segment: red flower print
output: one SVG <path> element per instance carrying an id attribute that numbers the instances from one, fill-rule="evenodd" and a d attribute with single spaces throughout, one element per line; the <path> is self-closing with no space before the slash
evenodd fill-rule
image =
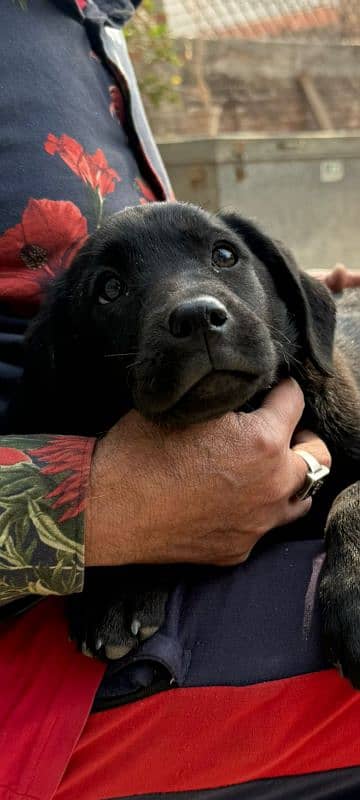
<path id="1" fill-rule="evenodd" d="M 36 461 L 45 462 L 39 469 L 43 475 L 53 475 L 68 473 L 66 477 L 62 477 L 56 487 L 47 495 L 46 500 L 51 500 L 52 509 L 66 507 L 59 521 L 63 522 L 78 515 L 83 511 L 85 503 L 86 484 L 84 480 L 84 467 L 88 463 L 87 458 L 91 453 L 95 440 L 68 436 L 66 437 L 53 437 L 48 444 L 30 451 L 29 452 Z"/>
<path id="2" fill-rule="evenodd" d="M 125 110 L 123 97 L 119 89 L 116 85 L 112 85 L 108 87 L 111 101 L 109 106 L 109 110 L 112 117 L 118 119 L 122 125 L 125 120 Z"/>
<path id="3" fill-rule="evenodd" d="M 98 149 L 93 156 L 89 155 L 88 160 L 90 166 L 91 176 L 90 186 L 91 185 L 93 189 L 98 189 L 101 196 L 104 197 L 115 190 L 115 181 L 119 182 L 121 179 L 117 172 L 109 167 L 106 159 L 102 151 Z"/>
<path id="4" fill-rule="evenodd" d="M 13 302 L 18 310 L 33 308 L 39 303 L 43 286 L 60 272 L 69 266 L 74 256 L 87 237 L 87 222 L 73 202 L 30 199 L 23 213 L 21 222 L 8 230 L 0 237 L 0 286 L 2 299 Z"/>
<path id="5" fill-rule="evenodd" d="M 120 181 L 121 179 L 117 172 L 109 166 L 104 153 L 99 149 L 92 155 L 86 152 L 82 145 L 74 139 L 64 134 L 58 137 L 50 133 L 44 144 L 45 151 L 51 155 L 58 154 L 68 167 L 95 191 L 99 192 L 101 198 L 114 191 L 116 183 Z"/>
<path id="6" fill-rule="evenodd" d="M 136 177 L 135 182 L 142 195 L 140 199 L 140 204 L 144 205 L 157 199 L 150 187 L 142 180 Z"/>
<path id="7" fill-rule="evenodd" d="M 0 447 L 0 468 L 6 466 L 4 467 L 12 466 L 24 462 L 31 462 L 31 459 L 24 452 L 19 450 L 15 448 L 7 447 Z"/>

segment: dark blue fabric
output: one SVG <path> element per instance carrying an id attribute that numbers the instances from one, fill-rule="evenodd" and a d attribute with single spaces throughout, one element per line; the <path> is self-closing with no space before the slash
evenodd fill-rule
<path id="1" fill-rule="evenodd" d="M 0 312 L 0 432 L 1 430 L 1 419 L 5 411 L 17 380 L 21 377 L 22 371 L 23 345 L 24 334 L 27 326 L 26 321 Z"/>
<path id="2" fill-rule="evenodd" d="M 69 14 L 67 2 L 48 0 L 32 0 L 27 13 L 16 7 L 11 0 L 1 0 L 1 55 L 0 100 L 1 117 L 0 160 L 1 189 L 0 196 L 0 234 L 9 227 L 18 223 L 29 198 L 72 201 L 88 219 L 90 231 L 94 224 L 93 209 L 82 183 L 64 163 L 60 169 L 59 156 L 46 153 L 43 145 L 50 132 L 58 136 L 65 134 L 78 140 L 87 152 L 93 153 L 100 147 L 104 152 L 110 166 L 118 172 L 121 178 L 113 193 L 107 195 L 104 204 L 104 216 L 139 202 L 139 190 L 134 182 L 136 177 L 144 177 L 151 183 L 155 183 L 153 172 L 148 165 L 156 153 L 158 169 L 162 171 L 165 182 L 166 175 L 151 136 L 140 136 L 146 153 L 140 147 L 132 124 L 132 142 L 116 117 L 111 116 L 109 109 L 111 99 L 108 88 L 117 82 L 101 51 L 91 54 L 94 42 L 90 43 L 88 33 L 80 15 Z M 24 43 L 19 58 L 19 41 Z M 32 85 L 36 75 L 36 92 Z M 102 25 L 99 21 L 99 42 Z M 16 32 L 14 28 L 14 15 L 16 15 Z M 126 77 L 125 83 L 129 84 L 131 77 Z"/>
<path id="3" fill-rule="evenodd" d="M 244 565 L 229 569 L 203 568 L 183 568 L 184 579 L 170 595 L 165 624 L 157 634 L 140 646 L 135 655 L 110 667 L 97 698 L 121 697 L 128 692 L 157 686 L 159 664 L 167 668 L 169 684 L 174 680 L 180 686 L 230 685 L 241 686 L 313 672 L 328 667 L 321 648 L 319 617 L 316 596 L 316 580 L 313 589 L 310 582 L 323 552 L 323 542 L 318 540 L 294 541 L 275 543 L 270 538 L 261 544 Z"/>
<path id="4" fill-rule="evenodd" d="M 347 769 L 304 775 L 266 779 L 238 785 L 205 790 L 155 794 L 148 794 L 144 796 L 137 795 L 137 800 L 358 800 L 360 793 L 360 768 L 352 767 Z M 119 798 L 107 798 L 107 800 L 120 800 Z M 128 800 L 130 798 L 122 798 L 121 800 Z"/>

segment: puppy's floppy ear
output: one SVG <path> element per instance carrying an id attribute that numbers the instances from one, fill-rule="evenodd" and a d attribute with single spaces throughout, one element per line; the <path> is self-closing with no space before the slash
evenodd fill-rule
<path id="1" fill-rule="evenodd" d="M 6 424 L 7 432 L 23 432 L 30 433 L 36 430 L 45 430 L 47 426 L 47 409 L 52 408 L 55 391 L 54 382 L 55 382 L 54 355 L 51 337 L 48 335 L 50 318 L 45 317 L 45 308 L 29 326 L 25 339 L 24 358 L 24 368 L 22 376 L 18 382 L 13 396 L 10 400 L 6 416 Z"/>
<path id="2" fill-rule="evenodd" d="M 61 298 L 54 293 L 50 291 L 39 312 L 30 324 L 25 337 L 24 369 L 19 388 L 10 404 L 9 413 L 9 424 L 14 426 L 14 430 L 29 432 L 48 429 L 54 418 L 59 418 L 59 427 L 61 420 L 61 399 L 68 386 L 64 372 L 59 369 L 59 356 L 64 345 L 62 340 L 70 339 L 71 333 L 69 324 L 61 304 Z M 71 351 L 70 342 L 67 349 Z M 55 284 L 59 285 L 60 279 Z"/>
<path id="3" fill-rule="evenodd" d="M 43 381 L 45 375 L 50 384 L 55 379 L 56 373 L 55 366 L 57 346 L 60 333 L 66 339 L 67 331 L 66 318 L 62 315 L 59 291 L 61 280 L 60 278 L 50 289 L 47 296 L 34 320 L 30 324 L 25 339 L 25 377 L 33 380 L 39 377 Z M 53 290 L 56 285 L 56 292 Z"/>
<path id="4" fill-rule="evenodd" d="M 266 266 L 272 277 L 278 293 L 296 320 L 304 355 L 309 358 L 320 372 L 325 375 L 332 375 L 332 356 L 335 326 L 335 304 L 327 288 L 318 280 L 299 270 L 294 258 L 282 244 L 273 240 L 251 221 L 231 212 L 218 214 L 224 223 L 243 239 L 249 250 Z"/>
<path id="5" fill-rule="evenodd" d="M 63 363 L 65 363 L 67 375 L 71 372 L 72 356 L 75 350 L 77 341 L 75 329 L 81 310 L 81 285 L 77 278 L 82 273 L 92 254 L 91 247 L 92 237 L 89 237 L 84 245 L 79 251 L 71 263 L 71 267 L 59 276 L 47 289 L 47 293 L 39 312 L 29 326 L 25 341 L 27 357 L 25 361 L 25 373 L 31 374 L 31 381 L 37 376 L 46 375 L 48 379 L 49 389 L 57 382 L 64 380 Z"/>

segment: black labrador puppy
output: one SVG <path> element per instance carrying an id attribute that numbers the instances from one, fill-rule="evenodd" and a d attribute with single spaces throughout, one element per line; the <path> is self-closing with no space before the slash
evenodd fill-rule
<path id="1" fill-rule="evenodd" d="M 360 390 L 359 359 L 354 330 L 360 331 L 360 299 L 355 290 L 343 304 L 335 348 L 335 305 L 326 287 L 300 270 L 289 253 L 249 221 L 234 213 L 211 215 L 191 205 L 155 203 L 144 207 L 130 208 L 110 218 L 87 242 L 68 271 L 57 281 L 29 332 L 24 376 L 10 414 L 8 432 L 50 432 L 101 436 L 124 414 L 135 406 L 144 416 L 162 425 L 184 426 L 234 410 L 250 410 L 258 407 L 265 393 L 284 376 L 294 375 L 304 391 L 306 403 L 302 424 L 317 432 L 327 443 L 333 455 L 332 473 L 318 494 L 309 517 L 293 525 L 293 533 L 300 536 L 302 526 L 315 531 L 326 526 L 327 555 L 320 586 L 324 634 L 331 661 L 339 663 L 354 685 L 360 688 Z M 166 572 L 152 567 L 87 570 L 84 594 L 72 597 L 69 607 L 71 631 L 81 647 L 103 657 L 119 657 L 154 632 L 163 620 L 166 597 Z"/>

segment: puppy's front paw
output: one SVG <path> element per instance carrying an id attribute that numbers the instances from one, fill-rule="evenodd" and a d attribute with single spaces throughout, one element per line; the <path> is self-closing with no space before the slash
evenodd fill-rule
<path id="1" fill-rule="evenodd" d="M 320 604 L 322 615 L 323 636 L 326 652 L 330 662 L 339 669 L 342 675 L 350 680 L 354 688 L 360 689 L 360 578 L 359 574 L 348 575 L 340 574 L 335 571 L 327 569 L 326 564 L 320 584 Z"/>
<path id="2" fill-rule="evenodd" d="M 347 677 L 355 688 L 360 689 L 360 483 L 356 483 L 344 490 L 336 499 L 329 514 L 326 531 L 328 550 L 320 582 L 320 603 L 325 647 L 330 661 L 339 668 L 342 674 Z"/>
<path id="3" fill-rule="evenodd" d="M 132 650 L 138 647 L 140 643 L 154 635 L 164 621 L 167 593 L 161 590 L 128 593 L 116 602 L 105 605 L 92 597 L 79 595 L 71 598 L 68 604 L 68 614 L 70 626 L 70 637 L 76 641 L 79 649 L 86 655 L 108 660 L 116 660 L 124 657 Z"/>
<path id="4" fill-rule="evenodd" d="M 86 595 L 76 595 L 68 599 L 67 612 L 69 622 L 70 636 L 76 643 L 78 647 L 85 655 L 108 659 L 120 658 L 128 654 L 137 644 L 136 638 L 132 633 L 127 617 L 125 603 L 122 599 L 117 602 L 107 606 L 101 603 L 98 598 L 93 598 Z"/>
<path id="5" fill-rule="evenodd" d="M 133 635 L 137 636 L 139 641 L 143 641 L 154 635 L 163 623 L 165 618 L 165 609 L 167 598 L 167 592 L 163 590 L 150 590 L 137 594 L 130 602 L 130 611 L 132 619 L 131 624 L 131 628 Z"/>

